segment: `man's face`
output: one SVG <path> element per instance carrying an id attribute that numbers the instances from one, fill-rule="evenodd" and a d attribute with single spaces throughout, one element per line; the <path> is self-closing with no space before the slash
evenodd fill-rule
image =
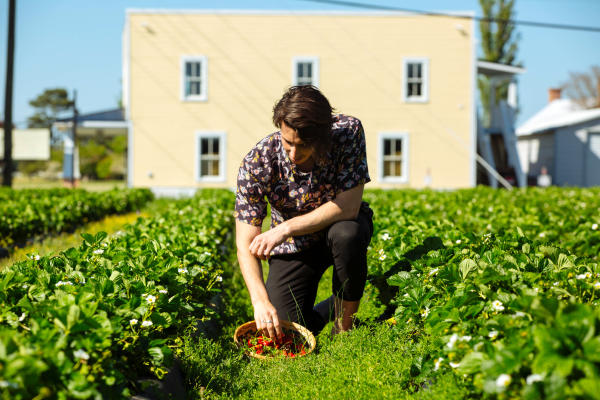
<path id="1" fill-rule="evenodd" d="M 301 165 L 311 160 L 311 158 L 314 152 L 313 148 L 303 143 L 298 136 L 297 132 L 282 121 L 280 130 L 281 132 L 283 147 L 292 162 L 297 165 Z"/>

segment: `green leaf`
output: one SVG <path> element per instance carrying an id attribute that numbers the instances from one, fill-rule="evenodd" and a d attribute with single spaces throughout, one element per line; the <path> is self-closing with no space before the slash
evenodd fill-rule
<path id="1" fill-rule="evenodd" d="M 153 364 L 155 365 L 159 365 L 163 362 L 164 357 L 163 353 L 160 347 L 152 347 L 148 349 L 148 353 L 150 356 Z"/>
<path id="2" fill-rule="evenodd" d="M 464 374 L 474 374 L 480 371 L 482 363 L 489 358 L 483 353 L 474 351 L 468 354 L 460 361 L 458 369 L 459 373 Z"/>
<path id="3" fill-rule="evenodd" d="M 77 305 L 73 304 L 69 308 L 67 316 L 67 325 L 68 329 L 71 329 L 75 323 L 79 320 L 80 314 L 80 309 Z"/>
<path id="4" fill-rule="evenodd" d="M 477 269 L 477 264 L 474 260 L 467 258 L 460 262 L 459 267 L 462 279 L 465 280 L 470 271 Z"/>
<path id="5" fill-rule="evenodd" d="M 597 336 L 592 339 L 584 343 L 583 347 L 584 351 L 584 355 L 591 361 L 600 362 L 600 336 Z"/>
<path id="6" fill-rule="evenodd" d="M 82 237 L 88 245 L 90 245 L 94 244 L 95 240 L 94 241 L 94 236 L 90 234 L 86 233 L 82 233 L 81 235 Z"/>

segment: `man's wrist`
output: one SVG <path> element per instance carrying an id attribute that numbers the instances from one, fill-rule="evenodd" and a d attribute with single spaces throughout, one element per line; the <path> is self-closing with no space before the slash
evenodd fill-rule
<path id="1" fill-rule="evenodd" d="M 286 239 L 293 235 L 291 220 L 286 220 L 288 221 L 285 221 L 281 224 L 279 226 L 282 232 Z"/>

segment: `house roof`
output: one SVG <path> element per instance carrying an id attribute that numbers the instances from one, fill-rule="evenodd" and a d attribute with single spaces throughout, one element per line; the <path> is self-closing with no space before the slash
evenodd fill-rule
<path id="1" fill-rule="evenodd" d="M 128 124 L 126 120 L 125 120 L 124 109 L 119 108 L 78 115 L 77 120 L 77 134 L 81 136 L 88 136 L 96 134 L 100 129 L 104 134 L 111 135 L 127 134 Z M 69 129 L 72 124 L 72 118 L 65 118 L 59 119 L 54 123 L 54 126 L 60 129 Z"/>
<path id="2" fill-rule="evenodd" d="M 485 75 L 491 77 L 509 77 L 526 72 L 526 69 L 521 67 L 509 65 L 487 61 L 481 60 L 477 60 L 477 73 Z"/>
<path id="3" fill-rule="evenodd" d="M 542 132 L 550 129 L 579 124 L 596 119 L 600 119 L 600 108 L 588 109 L 584 109 L 572 100 L 568 99 L 556 99 L 550 103 L 520 126 L 518 127 L 516 132 L 517 136 L 524 136 Z"/>

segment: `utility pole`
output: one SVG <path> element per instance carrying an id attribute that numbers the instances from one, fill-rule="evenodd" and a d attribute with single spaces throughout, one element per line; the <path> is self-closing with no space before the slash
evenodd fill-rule
<path id="1" fill-rule="evenodd" d="M 12 129 L 13 125 L 12 116 L 12 103 L 13 81 L 14 53 L 15 31 L 15 16 L 16 0 L 9 0 L 8 29 L 7 60 L 6 76 L 4 122 L 4 162 L 2 186 L 12 187 L 12 166 L 13 162 L 12 155 Z"/>
<path id="2" fill-rule="evenodd" d="M 73 146 L 72 161 L 72 165 L 71 184 L 72 188 L 75 188 L 76 180 L 75 174 L 76 162 L 76 151 L 77 125 L 77 121 L 78 113 L 76 105 L 77 93 L 74 89 L 73 102 L 73 117 L 72 136 Z"/>

